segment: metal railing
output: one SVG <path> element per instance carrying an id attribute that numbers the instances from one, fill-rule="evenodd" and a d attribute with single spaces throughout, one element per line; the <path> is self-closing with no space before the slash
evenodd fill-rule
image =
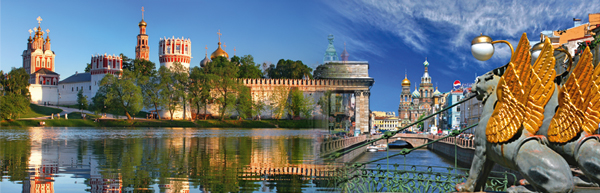
<path id="1" fill-rule="evenodd" d="M 453 137 L 451 138 L 445 138 L 439 141 L 440 142 L 456 145 L 459 147 L 469 149 L 475 149 L 474 142 L 474 140 L 472 139 L 466 139 L 457 137 Z M 444 136 L 430 135 L 428 138 L 432 140 L 434 140 L 442 138 Z"/>

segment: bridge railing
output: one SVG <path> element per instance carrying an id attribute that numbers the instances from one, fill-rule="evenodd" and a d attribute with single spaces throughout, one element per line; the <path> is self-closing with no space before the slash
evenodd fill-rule
<path id="1" fill-rule="evenodd" d="M 442 142 L 454 145 L 456 144 L 459 147 L 463 148 L 474 149 L 475 148 L 473 139 L 466 139 L 458 137 L 449 137 L 438 141 L 441 142 Z M 428 137 L 432 140 L 436 140 L 444 137 L 445 136 L 431 135 Z"/>
<path id="2" fill-rule="evenodd" d="M 361 135 L 359 136 L 340 139 L 323 142 L 320 146 L 320 150 L 321 154 L 326 154 L 340 150 L 362 142 L 366 140 L 367 139 L 367 135 Z"/>

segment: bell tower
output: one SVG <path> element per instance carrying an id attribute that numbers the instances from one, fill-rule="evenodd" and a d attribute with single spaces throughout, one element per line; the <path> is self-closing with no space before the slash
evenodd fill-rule
<path id="1" fill-rule="evenodd" d="M 136 55 L 135 59 L 140 59 L 149 60 L 149 52 L 148 39 L 148 35 L 146 35 L 146 27 L 147 25 L 143 18 L 144 16 L 144 9 L 143 6 L 141 10 L 142 12 L 142 20 L 138 25 L 140 30 L 139 34 L 137 36 Z"/>

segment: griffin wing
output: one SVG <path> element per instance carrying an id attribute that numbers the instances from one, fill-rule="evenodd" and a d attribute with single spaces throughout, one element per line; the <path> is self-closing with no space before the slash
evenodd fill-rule
<path id="1" fill-rule="evenodd" d="M 555 90 L 554 83 L 554 79 L 556 72 L 554 69 L 555 61 L 554 54 L 554 50 L 548 38 L 547 37 L 543 48 L 539 56 L 532 69 L 529 84 L 523 89 L 529 89 L 528 99 L 526 106 L 526 116 L 528 117 L 523 124 L 524 128 L 533 134 L 537 133 L 541 125 L 544 118 L 544 108 Z"/>
<path id="2" fill-rule="evenodd" d="M 512 138 L 518 131 L 526 117 L 525 104 L 527 103 L 528 97 L 527 97 L 529 89 L 523 89 L 529 81 L 531 73 L 529 42 L 524 32 L 521 38 L 516 52 L 508 66 L 505 74 L 501 77 L 496 90 L 498 98 L 496 106 L 486 128 L 486 134 L 488 142 L 496 143 L 505 142 Z"/>
<path id="3" fill-rule="evenodd" d="M 598 128 L 600 121 L 600 68 L 597 64 L 591 77 L 591 81 L 589 84 L 589 89 L 587 89 L 585 95 L 587 107 L 584 113 L 587 115 L 587 119 L 584 119 L 583 130 L 590 134 L 595 133 Z M 590 50 L 586 49 L 586 52 Z M 594 57 L 592 56 L 589 57 L 592 58 Z M 590 63 L 592 62 L 591 58 Z"/>
<path id="4" fill-rule="evenodd" d="M 592 55 L 588 47 L 582 55 L 577 65 L 567 80 L 565 84 L 561 87 L 558 100 L 559 102 L 559 107 L 551 122 L 548 132 L 548 137 L 549 141 L 559 143 L 566 143 L 582 131 L 585 118 L 585 112 L 587 108 L 586 97 L 590 92 L 583 91 L 590 85 L 593 67 L 591 63 Z"/>

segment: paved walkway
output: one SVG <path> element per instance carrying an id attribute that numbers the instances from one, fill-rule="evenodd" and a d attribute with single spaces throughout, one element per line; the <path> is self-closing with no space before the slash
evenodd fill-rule
<path id="1" fill-rule="evenodd" d="M 86 110 L 81 111 L 81 110 L 73 108 L 64 107 L 58 106 L 45 106 L 48 107 L 62 109 L 63 111 L 59 113 L 61 119 L 64 119 L 64 115 L 67 114 L 74 112 L 81 112 L 89 114 L 94 114 L 93 112 Z M 24 119 L 40 120 L 43 119 L 50 119 L 51 116 L 42 116 L 44 117 L 26 118 L 21 118 Z M 107 113 L 105 117 L 101 118 L 102 119 L 114 119 L 115 116 Z M 125 116 L 116 116 L 118 120 L 119 119 L 127 119 L 127 117 Z M 56 113 L 54 116 L 55 116 L 56 119 Z"/>

